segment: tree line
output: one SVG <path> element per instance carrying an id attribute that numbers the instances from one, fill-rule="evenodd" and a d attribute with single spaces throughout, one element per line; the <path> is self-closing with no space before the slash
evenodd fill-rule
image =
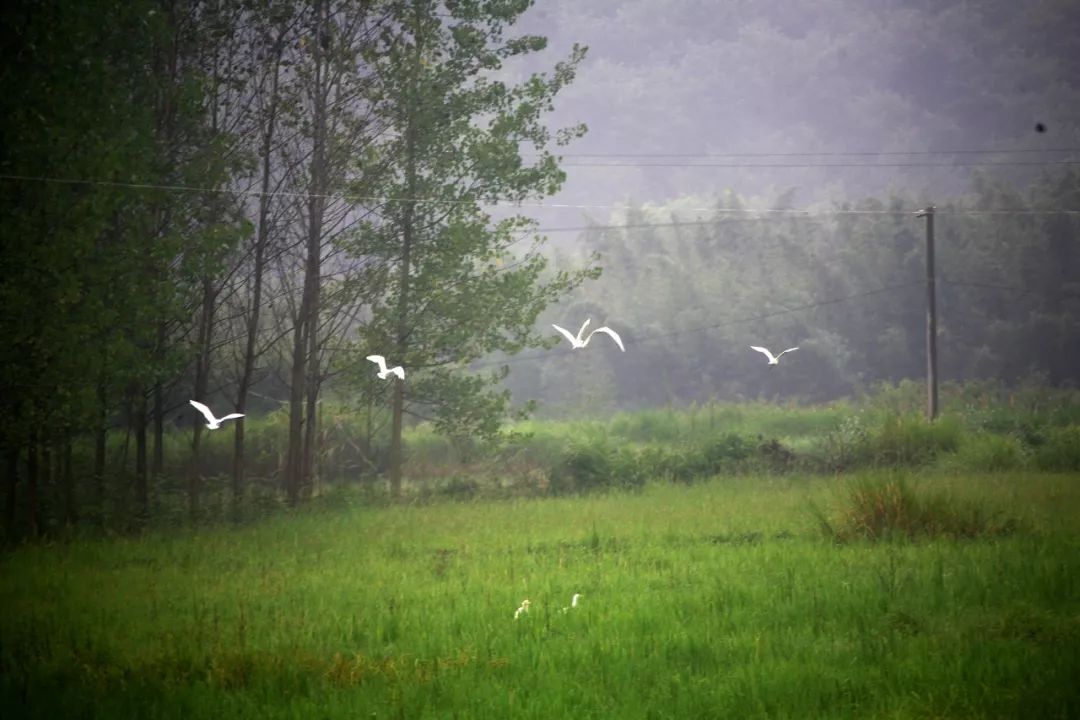
<path id="1" fill-rule="evenodd" d="M 1080 382 L 1080 202 L 1080 171 L 1069 169 L 1046 173 L 1025 188 L 988 173 L 975 173 L 967 194 L 937 198 L 899 189 L 885 197 L 823 203 L 795 213 L 794 188 L 748 198 L 732 191 L 715 198 L 682 198 L 661 206 L 631 205 L 610 224 L 599 221 L 569 242 L 555 243 L 554 267 L 570 268 L 597 252 L 605 270 L 602 278 L 582 286 L 542 314 L 540 322 L 578 325 L 586 318 L 618 329 L 628 352 L 600 346 L 587 353 L 553 352 L 505 359 L 514 370 L 506 382 L 516 397 L 537 398 L 551 416 L 717 400 L 825 401 L 857 393 L 881 382 L 926 377 L 925 222 L 914 213 L 932 203 L 936 206 L 936 262 L 940 377 L 947 381 L 999 380 L 1009 385 L 1025 381 L 1062 387 Z M 772 369 L 748 346 L 753 344 L 781 349 L 798 345 L 800 350 Z"/>
<path id="2" fill-rule="evenodd" d="M 35 536 L 41 531 L 39 484 L 52 477 L 63 489 L 62 521 L 69 524 L 106 503 L 109 438 L 121 433 L 133 446 L 133 527 L 148 522 L 151 489 L 165 467 L 166 432 L 187 425 L 186 492 L 190 517 L 201 514 L 203 419 L 187 405 L 189 398 L 251 417 L 286 393 L 289 418 L 281 488 L 293 506 L 310 495 L 318 440 L 318 406 L 331 379 L 358 404 L 388 404 L 392 411 L 390 479 L 393 493 L 401 492 L 401 430 L 408 417 L 425 417 L 454 432 L 491 435 L 509 410 L 509 394 L 497 385 L 503 371 L 466 372 L 467 363 L 494 351 L 511 353 L 548 342 L 534 330 L 541 309 L 598 272 L 593 266 L 549 272 L 531 221 L 519 215 L 494 218 L 485 207 L 555 193 L 565 178 L 552 149 L 583 135 L 584 125 L 552 131 L 543 122 L 559 92 L 572 81 L 586 50 L 576 45 L 566 59 L 515 84 L 498 77 L 503 64 L 546 48 L 545 37 L 511 34 L 528 0 L 373 1 L 311 0 L 51 0 L 10 3 L 3 9 L 0 229 L 0 322 L 6 341 L 0 351 L 0 444 L 4 457 L 5 526 Z M 219 431 L 233 433 L 232 497 L 238 509 L 247 483 L 244 419 Z M 372 382 L 371 352 L 405 367 L 406 382 Z M 75 448 L 90 448 L 90 470 L 82 477 L 71 457 Z M 76 485 L 94 487 L 92 508 L 79 507 Z"/>

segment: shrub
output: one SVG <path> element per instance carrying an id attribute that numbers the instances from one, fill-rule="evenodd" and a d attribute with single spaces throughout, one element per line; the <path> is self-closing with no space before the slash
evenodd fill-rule
<path id="1" fill-rule="evenodd" d="M 689 482 L 698 477 L 701 471 L 699 458 L 693 449 L 686 446 L 672 447 L 661 445 L 650 445 L 637 452 L 636 457 L 641 473 L 648 478 L 662 479 L 670 481 Z"/>
<path id="2" fill-rule="evenodd" d="M 702 465 L 706 474 L 714 474 L 726 470 L 735 470 L 754 454 L 754 446 L 739 434 L 730 432 L 713 440 L 704 446 L 702 450 L 703 461 Z"/>
<path id="3" fill-rule="evenodd" d="M 762 439 L 757 448 L 757 453 L 761 463 L 765 469 L 774 472 L 780 472 L 790 470 L 797 463 L 797 458 L 794 452 L 776 439 Z"/>
<path id="4" fill-rule="evenodd" d="M 587 492 L 607 487 L 611 484 L 613 477 L 612 453 L 605 444 L 579 444 L 571 447 L 557 462 L 550 475 L 550 491 L 555 495 L 579 492 Z"/>
<path id="5" fill-rule="evenodd" d="M 1025 462 L 1025 450 L 1023 445 L 1017 438 L 1007 435 L 999 435 L 987 433 L 976 433 L 965 436 L 957 452 L 946 459 L 945 466 L 958 470 L 995 472 L 1019 469 Z"/>
<path id="6" fill-rule="evenodd" d="M 870 450 L 874 464 L 894 466 L 898 465 L 915 466 L 930 463 L 942 452 L 951 452 L 958 449 L 961 427 L 954 418 L 944 417 L 931 423 L 917 415 L 887 415 L 882 425 L 870 438 Z"/>
<path id="7" fill-rule="evenodd" d="M 630 447 L 621 447 L 610 456 L 611 472 L 610 482 L 615 487 L 626 490 L 638 490 L 642 488 L 650 476 L 649 469 L 642 461 L 641 453 Z"/>
<path id="8" fill-rule="evenodd" d="M 988 516 L 979 506 L 959 504 L 943 496 L 930 496 L 919 493 L 907 485 L 903 476 L 895 476 L 885 480 L 861 478 L 849 485 L 848 496 L 832 521 L 811 506 L 826 537 L 840 542 L 858 539 L 877 541 L 906 538 L 947 536 L 957 538 L 970 538 L 1009 534 L 1017 528 L 1016 520 Z"/>
<path id="9" fill-rule="evenodd" d="M 1069 425 L 1065 427 L 1049 429 L 1046 434 L 1044 443 L 1035 450 L 1035 464 L 1040 470 L 1051 471 L 1080 471 L 1080 425 Z"/>
<path id="10" fill-rule="evenodd" d="M 870 433 L 863 411 L 858 411 L 843 418 L 834 430 L 825 435 L 819 442 L 815 443 L 807 458 L 811 466 L 827 472 L 841 472 L 858 465 L 867 463 L 870 453 Z"/>

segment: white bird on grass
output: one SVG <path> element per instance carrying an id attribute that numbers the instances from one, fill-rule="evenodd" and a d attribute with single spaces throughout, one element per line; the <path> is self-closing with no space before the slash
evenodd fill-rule
<path id="1" fill-rule="evenodd" d="M 553 324 L 552 326 L 570 341 L 573 349 L 584 348 L 588 343 L 593 335 L 599 332 L 609 334 L 623 352 L 625 352 L 625 348 L 619 335 L 614 331 L 606 326 L 595 329 L 586 337 L 582 339 L 586 329 L 592 319 L 587 319 L 580 328 L 576 336 L 572 335 L 569 331 L 559 325 Z"/>
<path id="2" fill-rule="evenodd" d="M 775 356 L 766 348 L 758 346 L 749 346 L 754 350 L 763 354 L 768 358 L 768 365 L 777 365 L 780 357 L 786 353 L 800 349 L 796 346 L 785 350 Z"/>
<path id="3" fill-rule="evenodd" d="M 206 405 L 194 400 L 189 400 L 189 403 L 199 411 L 208 421 L 206 427 L 211 430 L 219 428 L 221 423 L 227 420 L 241 418 L 245 416 L 244 414 L 235 413 L 229 414 L 220 418 L 216 418 L 211 411 Z"/>
<path id="4" fill-rule="evenodd" d="M 389 374 L 395 374 L 402 380 L 404 380 L 404 372 L 402 367 L 398 366 L 388 369 L 384 357 L 380 355 L 371 355 L 366 357 L 367 360 L 378 364 L 380 371 L 377 376 L 381 379 L 386 379 Z"/>
<path id="5" fill-rule="evenodd" d="M 529 609 L 530 602 L 528 599 L 524 599 L 520 607 L 515 611 L 514 615 L 514 619 L 517 620 L 523 614 L 527 614 Z"/>
<path id="6" fill-rule="evenodd" d="M 579 593 L 575 593 L 572 597 L 571 603 L 569 607 L 564 607 L 562 610 L 563 613 L 567 613 L 571 608 L 577 608 L 579 599 L 583 596 Z"/>

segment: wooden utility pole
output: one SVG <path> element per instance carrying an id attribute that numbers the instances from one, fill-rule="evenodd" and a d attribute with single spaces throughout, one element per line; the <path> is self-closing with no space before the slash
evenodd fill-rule
<path id="1" fill-rule="evenodd" d="M 918 212 L 917 217 L 926 217 L 926 278 L 927 300 L 927 387 L 928 391 L 927 404 L 927 419 L 933 421 L 936 417 L 938 409 L 937 358 L 937 345 L 936 341 L 937 329 L 934 228 L 934 206 L 930 205 L 922 211 Z"/>

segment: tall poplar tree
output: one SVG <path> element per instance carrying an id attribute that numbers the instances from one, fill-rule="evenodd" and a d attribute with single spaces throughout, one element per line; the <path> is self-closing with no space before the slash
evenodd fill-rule
<path id="1" fill-rule="evenodd" d="M 376 114 L 393 135 L 371 158 L 385 169 L 377 188 L 385 201 L 348 244 L 352 255 L 380 258 L 370 279 L 375 290 L 369 322 L 362 332 L 357 363 L 372 351 L 405 368 L 406 378 L 393 386 L 390 467 L 391 493 L 400 495 L 403 415 L 408 412 L 434 418 L 438 430 L 451 434 L 495 435 L 509 405 L 509 394 L 492 388 L 508 369 L 475 376 L 463 371 L 470 362 L 491 352 L 513 353 L 545 343 L 533 330 L 538 313 L 548 304 L 597 271 L 560 272 L 541 283 L 545 261 L 537 251 L 541 238 L 512 262 L 505 262 L 535 224 L 520 214 L 496 220 L 484 208 L 498 203 L 522 201 L 555 193 L 566 178 L 548 145 L 567 143 L 586 132 L 583 124 L 558 131 L 554 138 L 542 121 L 558 92 L 572 80 L 586 49 L 577 46 L 550 74 L 535 74 L 516 86 L 491 77 L 506 60 L 545 49 L 547 39 L 537 36 L 504 37 L 504 33 L 532 3 L 520 0 L 498 0 L 437 3 L 418 1 L 388 3 L 388 26 L 366 56 L 375 76 L 371 97 Z M 538 155 L 531 165 L 522 160 L 522 146 Z"/>

